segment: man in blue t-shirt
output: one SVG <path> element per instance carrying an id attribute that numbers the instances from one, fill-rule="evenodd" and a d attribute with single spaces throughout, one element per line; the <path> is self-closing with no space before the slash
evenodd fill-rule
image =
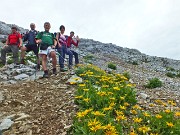
<path id="1" fill-rule="evenodd" d="M 25 56 L 25 51 L 27 52 L 31 51 L 35 52 L 34 53 L 37 57 L 37 61 L 38 65 L 37 63 L 37 68 L 40 69 L 40 64 L 38 54 L 38 48 L 35 38 L 38 33 L 35 29 L 35 25 L 36 24 L 32 23 L 30 25 L 31 30 L 27 33 L 25 34 L 24 39 L 23 41 L 26 42 L 27 40 L 27 44 L 25 46 L 21 47 L 21 64 L 25 64 L 24 58 Z"/>

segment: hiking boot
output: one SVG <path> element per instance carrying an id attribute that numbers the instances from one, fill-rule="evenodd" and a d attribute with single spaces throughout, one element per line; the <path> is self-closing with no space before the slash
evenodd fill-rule
<path id="1" fill-rule="evenodd" d="M 49 78 L 48 71 L 44 71 L 43 78 Z"/>
<path id="2" fill-rule="evenodd" d="M 64 72 L 68 70 L 64 68 L 60 68 L 60 72 Z"/>
<path id="3" fill-rule="evenodd" d="M 69 69 L 71 70 L 72 69 L 72 65 L 69 65 Z"/>
<path id="4" fill-rule="evenodd" d="M 57 75 L 57 73 L 56 68 L 53 68 L 53 74 L 56 75 Z"/>
<path id="5" fill-rule="evenodd" d="M 25 65 L 25 60 L 23 59 L 21 59 L 21 64 Z"/>

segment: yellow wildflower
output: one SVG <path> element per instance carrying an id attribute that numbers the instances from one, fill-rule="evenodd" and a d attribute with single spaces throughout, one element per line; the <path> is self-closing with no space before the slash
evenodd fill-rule
<path id="1" fill-rule="evenodd" d="M 143 126 L 137 129 L 141 132 L 143 132 L 143 134 L 148 133 L 146 132 L 150 131 L 150 127 L 148 127 L 144 125 L 145 126 Z"/>
<path id="2" fill-rule="evenodd" d="M 145 112 L 142 114 L 146 117 L 151 117 L 149 116 L 151 115 L 146 112 Z"/>
<path id="3" fill-rule="evenodd" d="M 81 96 L 75 96 L 75 99 L 82 99 L 83 98 L 82 94 Z"/>
<path id="4" fill-rule="evenodd" d="M 115 131 L 107 130 L 106 132 L 105 130 L 105 135 L 117 135 L 119 134 Z"/>
<path id="5" fill-rule="evenodd" d="M 77 115 L 78 118 L 81 118 L 87 115 L 92 109 L 86 109 L 86 110 L 82 112 L 78 112 Z"/>
<path id="6" fill-rule="evenodd" d="M 121 111 L 115 110 L 116 114 L 118 115 L 122 115 L 125 114 Z"/>
<path id="7" fill-rule="evenodd" d="M 85 102 L 89 102 L 91 100 L 89 98 L 85 98 L 83 99 Z"/>
<path id="8" fill-rule="evenodd" d="M 123 100 L 126 98 L 124 96 L 120 96 L 120 99 Z"/>
<path id="9" fill-rule="evenodd" d="M 89 127 L 94 126 L 100 124 L 100 121 L 96 120 L 96 117 L 94 120 L 90 120 L 88 123 L 88 125 Z"/>
<path id="10" fill-rule="evenodd" d="M 124 106 L 129 106 L 130 104 L 126 102 L 125 101 Z"/>
<path id="11" fill-rule="evenodd" d="M 138 135 L 133 131 L 135 130 L 131 131 L 129 135 Z"/>
<path id="12" fill-rule="evenodd" d="M 97 124 L 97 125 L 91 127 L 90 130 L 94 132 L 96 132 L 98 130 L 102 129 L 102 128 L 101 124 Z"/>
<path id="13" fill-rule="evenodd" d="M 115 106 L 115 103 L 113 102 L 111 103 L 110 104 L 111 107 Z"/>
<path id="14" fill-rule="evenodd" d="M 156 118 L 161 119 L 162 117 L 162 116 L 158 114 L 157 113 Z"/>
<path id="15" fill-rule="evenodd" d="M 168 108 L 167 110 L 166 108 L 165 113 L 170 113 L 171 112 Z"/>
<path id="16" fill-rule="evenodd" d="M 82 76 L 80 77 L 85 76 L 85 74 L 81 74 L 78 76 Z"/>
<path id="17" fill-rule="evenodd" d="M 90 90 L 88 89 L 83 89 L 83 91 L 87 91 L 86 92 Z"/>
<path id="18" fill-rule="evenodd" d="M 154 107 L 155 105 L 151 103 L 152 104 L 149 104 L 150 107 Z"/>
<path id="19" fill-rule="evenodd" d="M 137 111 L 135 110 L 131 110 L 130 112 L 135 115 L 137 114 Z"/>
<path id="20" fill-rule="evenodd" d="M 141 107 L 139 105 L 135 105 L 134 104 L 133 109 L 137 109 L 141 110 Z"/>
<path id="21" fill-rule="evenodd" d="M 109 131 L 114 131 L 115 132 L 116 131 L 115 126 L 112 126 L 111 123 L 109 124 L 104 126 L 104 130 L 105 129 Z"/>
<path id="22" fill-rule="evenodd" d="M 104 116 L 106 115 L 98 111 L 94 111 L 96 112 L 92 112 L 93 115 L 98 116 Z"/>
<path id="23" fill-rule="evenodd" d="M 114 96 L 113 98 L 110 98 L 110 100 L 115 100 Z"/>
<path id="24" fill-rule="evenodd" d="M 103 108 L 104 111 L 112 110 L 113 108 L 110 106 L 106 108 Z"/>
<path id="25" fill-rule="evenodd" d="M 102 85 L 102 88 L 109 88 L 109 85 Z"/>
<path id="26" fill-rule="evenodd" d="M 79 87 L 84 87 L 86 85 L 84 84 L 79 84 Z"/>
<path id="27" fill-rule="evenodd" d="M 166 122 L 166 125 L 169 127 L 173 127 L 174 126 L 172 122 Z"/>
<path id="28" fill-rule="evenodd" d="M 135 118 L 132 120 L 136 123 L 140 123 L 142 120 L 142 118 Z"/>
<path id="29" fill-rule="evenodd" d="M 100 91 L 96 93 L 98 94 L 96 95 L 103 96 L 107 95 L 106 92 L 103 92 Z"/>
<path id="30" fill-rule="evenodd" d="M 120 90 L 120 88 L 118 87 L 113 87 L 114 90 Z"/>
<path id="31" fill-rule="evenodd" d="M 124 120 L 128 119 L 123 115 L 118 115 L 116 118 L 117 121 Z"/>
<path id="32" fill-rule="evenodd" d="M 175 114 L 173 114 L 177 117 L 180 117 L 180 112 L 175 112 Z"/>
<path id="33" fill-rule="evenodd" d="M 76 82 L 69 82 L 69 84 L 74 85 L 72 84 L 76 84 Z"/>
<path id="34" fill-rule="evenodd" d="M 126 110 L 126 107 L 125 106 L 121 106 L 120 104 L 120 109 L 125 110 Z"/>
<path id="35" fill-rule="evenodd" d="M 168 104 L 173 105 L 171 106 L 176 106 L 176 103 L 174 101 L 170 100 L 168 100 Z"/>
<path id="36" fill-rule="evenodd" d="M 107 92 L 108 95 L 113 95 L 113 92 Z M 114 97 L 114 99 L 115 99 L 115 98 Z"/>

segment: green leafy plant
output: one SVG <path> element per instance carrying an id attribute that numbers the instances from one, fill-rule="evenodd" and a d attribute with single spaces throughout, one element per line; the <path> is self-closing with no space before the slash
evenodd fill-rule
<path id="1" fill-rule="evenodd" d="M 149 82 L 144 86 L 147 88 L 154 88 L 161 87 L 162 86 L 162 82 L 157 78 L 153 78 L 149 80 Z"/>
<path id="2" fill-rule="evenodd" d="M 175 69 L 171 67 L 167 67 L 166 70 L 169 71 L 175 71 Z"/>
<path id="3" fill-rule="evenodd" d="M 83 57 L 86 63 L 92 64 L 92 62 L 91 62 L 94 58 L 94 56 L 90 54 L 87 55 Z"/>
<path id="4" fill-rule="evenodd" d="M 130 72 L 124 72 L 123 75 L 124 76 L 129 80 L 131 77 L 132 76 L 128 73 Z"/>
<path id="5" fill-rule="evenodd" d="M 167 72 L 166 75 L 167 76 L 171 78 L 175 78 L 176 76 L 176 74 L 175 73 Z"/>
<path id="6" fill-rule="evenodd" d="M 180 78 L 180 74 L 179 72 L 176 76 L 176 77 Z"/>
<path id="7" fill-rule="evenodd" d="M 137 61 L 133 61 L 132 64 L 134 65 L 138 65 L 138 62 Z"/>
<path id="8" fill-rule="evenodd" d="M 80 76 L 83 80 L 83 82 L 79 84 L 77 89 L 75 93 L 75 102 L 78 106 L 78 111 L 74 117 L 73 124 L 71 128 L 68 132 L 68 134 L 79 135 L 117 135 L 121 134 L 126 135 L 172 135 L 180 134 L 179 126 L 180 128 L 180 112 L 171 110 L 172 107 L 176 107 L 176 103 L 172 100 L 168 100 L 167 102 L 159 100 L 155 100 L 155 106 L 159 107 L 159 111 L 154 113 L 154 111 L 150 112 L 145 110 L 138 105 L 136 99 L 136 94 L 134 90 L 134 85 L 129 83 L 126 77 L 120 74 L 108 74 L 104 71 L 92 65 L 82 66 L 77 69 L 78 76 Z M 155 85 L 160 80 L 153 78 L 150 82 Z M 165 107 L 169 106 L 170 110 Z"/>
<path id="9" fill-rule="evenodd" d="M 113 63 L 108 63 L 108 68 L 115 70 L 117 69 L 116 65 Z"/>

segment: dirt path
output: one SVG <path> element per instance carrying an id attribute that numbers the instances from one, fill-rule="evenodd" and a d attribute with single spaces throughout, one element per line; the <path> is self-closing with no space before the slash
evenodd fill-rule
<path id="1" fill-rule="evenodd" d="M 13 85 L 1 86 L 0 90 L 3 90 L 3 94 L 5 98 L 3 102 L 0 105 L 0 111 L 3 115 L 0 117 L 9 116 L 15 114 L 15 116 L 12 116 L 15 121 L 11 129 L 4 132 L 3 135 L 17 134 L 18 135 L 31 135 L 29 134 L 37 135 L 35 134 L 42 135 L 60 135 L 65 134 L 66 128 L 72 124 L 72 119 L 74 115 L 76 105 L 74 105 L 73 98 L 75 88 L 72 86 L 66 84 L 66 74 L 64 74 L 64 81 L 62 76 L 51 77 L 48 79 L 41 79 L 35 82 L 25 82 Z M 15 120 L 19 115 L 20 117 L 23 112 L 27 116 L 20 120 Z"/>

